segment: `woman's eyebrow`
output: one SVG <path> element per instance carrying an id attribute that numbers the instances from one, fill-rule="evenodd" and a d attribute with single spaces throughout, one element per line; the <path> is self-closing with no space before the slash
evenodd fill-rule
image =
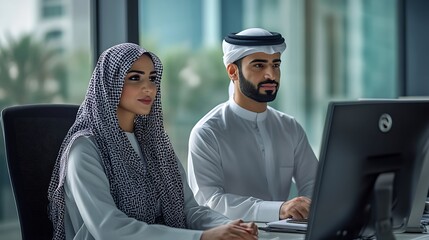
<path id="1" fill-rule="evenodd" d="M 143 75 L 146 73 L 144 71 L 136 70 L 131 70 L 126 73 L 138 73 Z M 156 74 L 156 71 L 151 71 L 149 75 Z"/>
<path id="2" fill-rule="evenodd" d="M 138 73 L 143 75 L 146 73 L 144 71 L 136 70 L 130 70 L 126 73 Z"/>

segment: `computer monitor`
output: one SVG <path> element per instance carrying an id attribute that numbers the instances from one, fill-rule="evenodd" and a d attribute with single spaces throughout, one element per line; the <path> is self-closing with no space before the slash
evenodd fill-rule
<path id="1" fill-rule="evenodd" d="M 358 100 L 356 101 L 334 101 L 329 104 L 325 123 L 315 187 L 313 194 L 306 237 L 307 240 L 327 239 L 354 239 L 375 236 L 379 239 L 394 239 L 393 233 L 405 231 L 422 168 L 428 157 L 429 117 L 429 100 Z"/>

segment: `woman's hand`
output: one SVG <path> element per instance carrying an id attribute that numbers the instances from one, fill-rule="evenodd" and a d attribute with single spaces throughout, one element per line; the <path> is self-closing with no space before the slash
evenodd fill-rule
<path id="1" fill-rule="evenodd" d="M 245 223 L 241 220 L 236 220 L 228 224 L 220 226 L 204 231 L 201 237 L 201 240 L 236 240 L 234 239 L 241 240 L 253 240 L 258 239 L 258 230 L 256 224 L 252 222 Z"/>

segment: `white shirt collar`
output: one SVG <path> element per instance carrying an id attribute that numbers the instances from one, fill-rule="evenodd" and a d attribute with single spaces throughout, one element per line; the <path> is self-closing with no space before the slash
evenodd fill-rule
<path id="1" fill-rule="evenodd" d="M 233 112 L 239 116 L 240 117 L 250 121 L 255 121 L 260 122 L 265 120 L 267 116 L 267 110 L 263 111 L 265 112 L 258 113 L 250 111 L 241 107 L 237 104 L 233 98 L 230 98 L 229 100 L 229 104 Z"/>

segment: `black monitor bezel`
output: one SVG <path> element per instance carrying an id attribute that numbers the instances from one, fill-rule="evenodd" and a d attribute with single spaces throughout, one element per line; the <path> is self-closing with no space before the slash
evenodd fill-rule
<path id="1" fill-rule="evenodd" d="M 335 196 L 335 192 L 329 192 L 324 184 L 327 168 L 326 163 L 329 149 L 333 143 L 331 137 L 332 131 L 336 131 L 333 125 L 337 119 L 338 111 L 345 107 L 352 109 L 355 107 L 364 107 L 368 108 L 375 107 L 380 110 L 375 110 L 376 114 L 381 116 L 383 109 L 382 105 L 386 107 L 387 112 L 396 107 L 404 109 L 413 105 L 427 110 L 426 115 L 429 111 L 429 100 L 418 100 L 391 99 L 387 100 L 367 100 L 345 101 L 333 101 L 329 103 L 325 124 L 319 161 L 319 167 L 316 178 L 316 185 L 313 194 L 306 239 L 347 239 L 366 236 L 370 237 L 375 234 L 374 221 L 366 221 L 365 219 L 373 219 L 373 212 L 368 210 L 357 213 L 353 209 L 354 213 L 339 210 L 331 215 L 320 216 L 321 212 L 328 212 L 320 210 L 326 207 L 320 202 L 323 195 L 322 201 L 327 201 L 327 195 L 331 194 L 330 201 L 342 201 Z M 407 196 L 400 202 L 392 202 L 394 208 L 392 211 L 392 231 L 397 232 L 404 232 L 410 211 L 412 202 L 422 165 L 424 153 L 419 153 L 415 158 L 415 162 L 411 164 L 405 164 L 415 175 L 404 183 L 409 189 L 400 193 Z M 352 213 L 356 219 L 363 219 L 362 221 L 357 220 L 353 220 L 354 226 L 336 229 L 336 226 L 324 223 L 323 221 L 330 221 L 331 216 L 335 221 L 342 222 L 351 221 Z M 386 161 L 396 157 L 396 162 L 399 166 L 392 166 L 391 172 L 400 172 L 404 161 L 403 156 L 379 156 Z M 429 116 L 427 124 L 423 124 L 425 129 L 419 138 L 427 139 L 428 134 Z M 416 140 L 416 149 L 422 149 L 425 143 L 423 140 Z M 350 137 L 357 137 L 363 129 L 355 129 L 353 133 Z M 364 197 L 360 201 L 368 202 L 368 197 Z M 396 201 L 397 193 L 395 192 L 394 199 Z M 377 174 L 376 167 L 372 166 Z M 342 179 L 338 179 L 339 185 Z M 350 195 L 356 194 L 350 191 Z M 348 117 L 353 117 L 351 113 Z M 371 144 L 369 139 L 367 144 Z M 395 191 L 397 186 L 395 181 Z M 406 188 L 401 185 L 401 189 Z M 363 124 L 361 121 L 356 123 Z M 341 207 L 340 202 L 337 206 Z M 341 171 L 347 171 L 345 168 Z M 359 197 L 364 194 L 358 194 Z M 352 127 L 351 123 L 348 127 Z"/>

